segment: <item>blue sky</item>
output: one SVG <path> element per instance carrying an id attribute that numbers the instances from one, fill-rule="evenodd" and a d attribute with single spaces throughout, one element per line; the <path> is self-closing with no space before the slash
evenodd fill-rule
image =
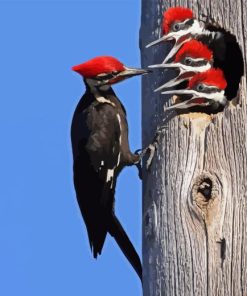
<path id="1" fill-rule="evenodd" d="M 1 51 L 1 83 L 0 94 L 1 98 L 0 119 L 1 148 L 0 161 L 1 165 L 0 174 L 1 181 L 0 192 L 0 295 L 9 296 L 52 296 L 137 295 L 141 295 L 141 284 L 112 238 L 108 236 L 101 256 L 96 262 L 91 255 L 84 225 L 77 206 L 72 180 L 72 162 L 70 142 L 70 125 L 73 111 L 84 90 L 81 78 L 69 69 L 74 65 L 98 55 L 111 55 L 117 57 L 128 66 L 140 66 L 138 43 L 140 20 L 140 0 L 110 1 L 47 1 L 0 1 Z M 141 252 L 141 185 L 135 168 L 128 168 L 122 174 L 118 183 L 116 209 L 119 217 L 140 255 Z M 133 151 L 141 147 L 140 124 L 140 78 L 135 78 L 115 86 L 115 90 L 126 106 L 129 118 L 131 147 Z"/>

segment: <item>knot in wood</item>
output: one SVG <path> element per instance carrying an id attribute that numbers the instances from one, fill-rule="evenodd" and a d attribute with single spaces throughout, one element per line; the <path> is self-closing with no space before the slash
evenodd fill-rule
<path id="1" fill-rule="evenodd" d="M 198 194 L 201 193 L 205 200 L 205 201 L 209 201 L 210 197 L 211 199 L 212 189 L 212 180 L 209 178 L 207 178 L 201 181 L 203 182 L 200 184 L 199 185 L 197 191 L 198 189 Z"/>
<path id="2" fill-rule="evenodd" d="M 219 186 L 217 178 L 207 172 L 204 172 L 194 180 L 194 182 L 192 190 L 192 195 L 193 199 L 198 207 L 203 211 L 207 210 L 213 205 L 215 200 L 218 196 L 219 190 Z"/>

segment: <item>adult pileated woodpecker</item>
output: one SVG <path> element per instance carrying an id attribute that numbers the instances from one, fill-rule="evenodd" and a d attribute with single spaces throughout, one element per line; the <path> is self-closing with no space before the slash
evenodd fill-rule
<path id="1" fill-rule="evenodd" d="M 189 81 L 196 73 L 201 72 L 208 70 L 212 67 L 213 61 L 213 54 L 211 50 L 205 45 L 199 41 L 192 39 L 181 46 L 171 63 L 166 63 L 155 65 L 150 66 L 150 68 L 162 68 L 175 69 L 179 71 L 178 75 L 173 79 L 164 84 L 154 91 L 159 91 L 165 88 L 173 87 L 182 83 L 182 82 Z"/>
<path id="2" fill-rule="evenodd" d="M 138 255 L 136 251 L 116 216 L 114 210 L 114 199 L 116 180 L 123 167 L 137 164 L 140 160 L 141 156 L 130 151 L 128 139 L 128 127 L 125 109 L 111 87 L 111 85 L 131 77 L 144 74 L 148 72 L 147 70 L 131 68 L 125 66 L 115 58 L 107 56 L 100 56 L 81 64 L 71 68 L 83 76 L 86 87 L 86 91 L 77 106 L 73 118 L 71 132 L 74 166 L 74 183 L 78 202 L 87 230 L 91 249 L 95 258 L 101 253 L 107 233 L 113 236 L 121 249 L 137 273 L 140 278 L 142 278 L 142 266 Z"/>
<path id="3" fill-rule="evenodd" d="M 192 39 L 196 39 L 202 42 L 210 48 L 213 52 L 214 67 L 222 69 L 227 83 L 227 87 L 225 91 L 226 97 L 230 99 L 234 98 L 237 94 L 241 77 L 243 74 L 243 60 L 241 51 L 236 39 L 236 37 L 222 28 L 208 23 L 204 24 L 200 24 L 198 20 L 194 18 L 192 10 L 180 7 L 169 8 L 164 14 L 163 23 L 163 37 L 151 43 L 146 47 L 168 40 L 175 40 L 175 44 L 165 59 L 163 63 L 165 63 L 172 58 L 184 43 Z"/>
<path id="4" fill-rule="evenodd" d="M 185 109 L 193 107 L 205 107 L 210 106 L 214 109 L 218 109 L 220 105 L 221 106 L 226 106 L 227 100 L 225 94 L 225 90 L 227 86 L 227 83 L 224 77 L 223 70 L 219 69 L 212 68 L 204 72 L 195 74 L 190 81 L 187 89 L 176 90 L 166 91 L 161 93 L 164 94 L 189 95 L 190 99 L 180 103 L 174 105 L 170 107 L 165 108 L 165 111 L 175 109 Z"/>

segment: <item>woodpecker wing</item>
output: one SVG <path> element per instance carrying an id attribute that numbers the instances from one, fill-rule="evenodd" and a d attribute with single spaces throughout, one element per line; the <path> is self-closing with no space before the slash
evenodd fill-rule
<path id="1" fill-rule="evenodd" d="M 87 100 L 82 99 L 75 112 L 72 124 L 72 143 L 74 159 L 74 182 L 79 206 L 87 228 L 91 248 L 95 258 L 101 252 L 107 232 L 112 219 L 112 213 L 114 210 L 114 200 L 116 171 L 119 160 L 119 145 L 120 129 L 117 116 L 113 106 L 106 103 L 94 103 L 92 98 L 91 104 L 88 104 L 88 97 Z"/>
<path id="2" fill-rule="evenodd" d="M 196 39 L 206 44 L 213 51 L 214 55 L 214 62 L 213 66 L 216 68 L 219 68 L 223 70 L 225 77 L 227 81 L 227 86 L 225 90 L 225 96 L 229 99 L 236 97 L 239 87 L 239 83 L 244 73 L 244 64 L 241 50 L 235 36 L 229 32 L 223 29 L 210 24 L 207 24 L 205 33 L 200 35 L 195 35 Z"/>

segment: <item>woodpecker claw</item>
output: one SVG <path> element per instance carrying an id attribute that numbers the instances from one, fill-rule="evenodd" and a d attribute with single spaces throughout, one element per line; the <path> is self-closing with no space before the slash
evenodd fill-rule
<path id="1" fill-rule="evenodd" d="M 135 164 L 138 170 L 138 175 L 141 181 L 142 179 L 143 181 L 142 168 L 141 163 L 139 162 L 136 164 Z"/>
<path id="2" fill-rule="evenodd" d="M 143 165 L 142 167 L 141 162 L 144 156 L 148 153 L 149 153 L 148 159 L 147 159 L 145 167 L 147 171 L 149 171 L 152 164 L 152 161 L 154 157 L 154 155 L 157 149 L 160 138 L 161 130 L 159 127 L 156 132 L 153 140 L 151 144 L 149 144 L 146 148 L 142 149 L 139 149 L 135 151 L 136 152 L 134 153 L 139 155 L 139 159 L 138 163 L 135 164 L 138 170 L 139 177 L 142 181 L 142 171 Z"/>
<path id="3" fill-rule="evenodd" d="M 136 168 L 137 166 L 138 171 L 138 175 L 141 181 L 143 178 L 142 171 L 142 167 L 141 163 L 142 159 L 145 155 L 147 151 L 147 148 L 143 149 L 138 149 L 133 153 L 139 156 L 139 161 L 136 163 L 135 164 Z"/>
<path id="4" fill-rule="evenodd" d="M 146 163 L 146 170 L 149 171 L 150 171 L 150 170 L 154 156 L 155 153 L 158 147 L 159 142 L 160 140 L 161 130 L 159 127 L 156 131 L 154 138 L 152 142 L 147 148 L 147 149 L 149 152 L 149 156 Z"/>
<path id="5" fill-rule="evenodd" d="M 148 146 L 150 153 L 146 163 L 146 170 L 149 171 L 150 171 L 150 170 L 154 156 L 155 152 L 157 149 L 157 144 L 155 143 L 156 144 L 151 144 Z"/>

